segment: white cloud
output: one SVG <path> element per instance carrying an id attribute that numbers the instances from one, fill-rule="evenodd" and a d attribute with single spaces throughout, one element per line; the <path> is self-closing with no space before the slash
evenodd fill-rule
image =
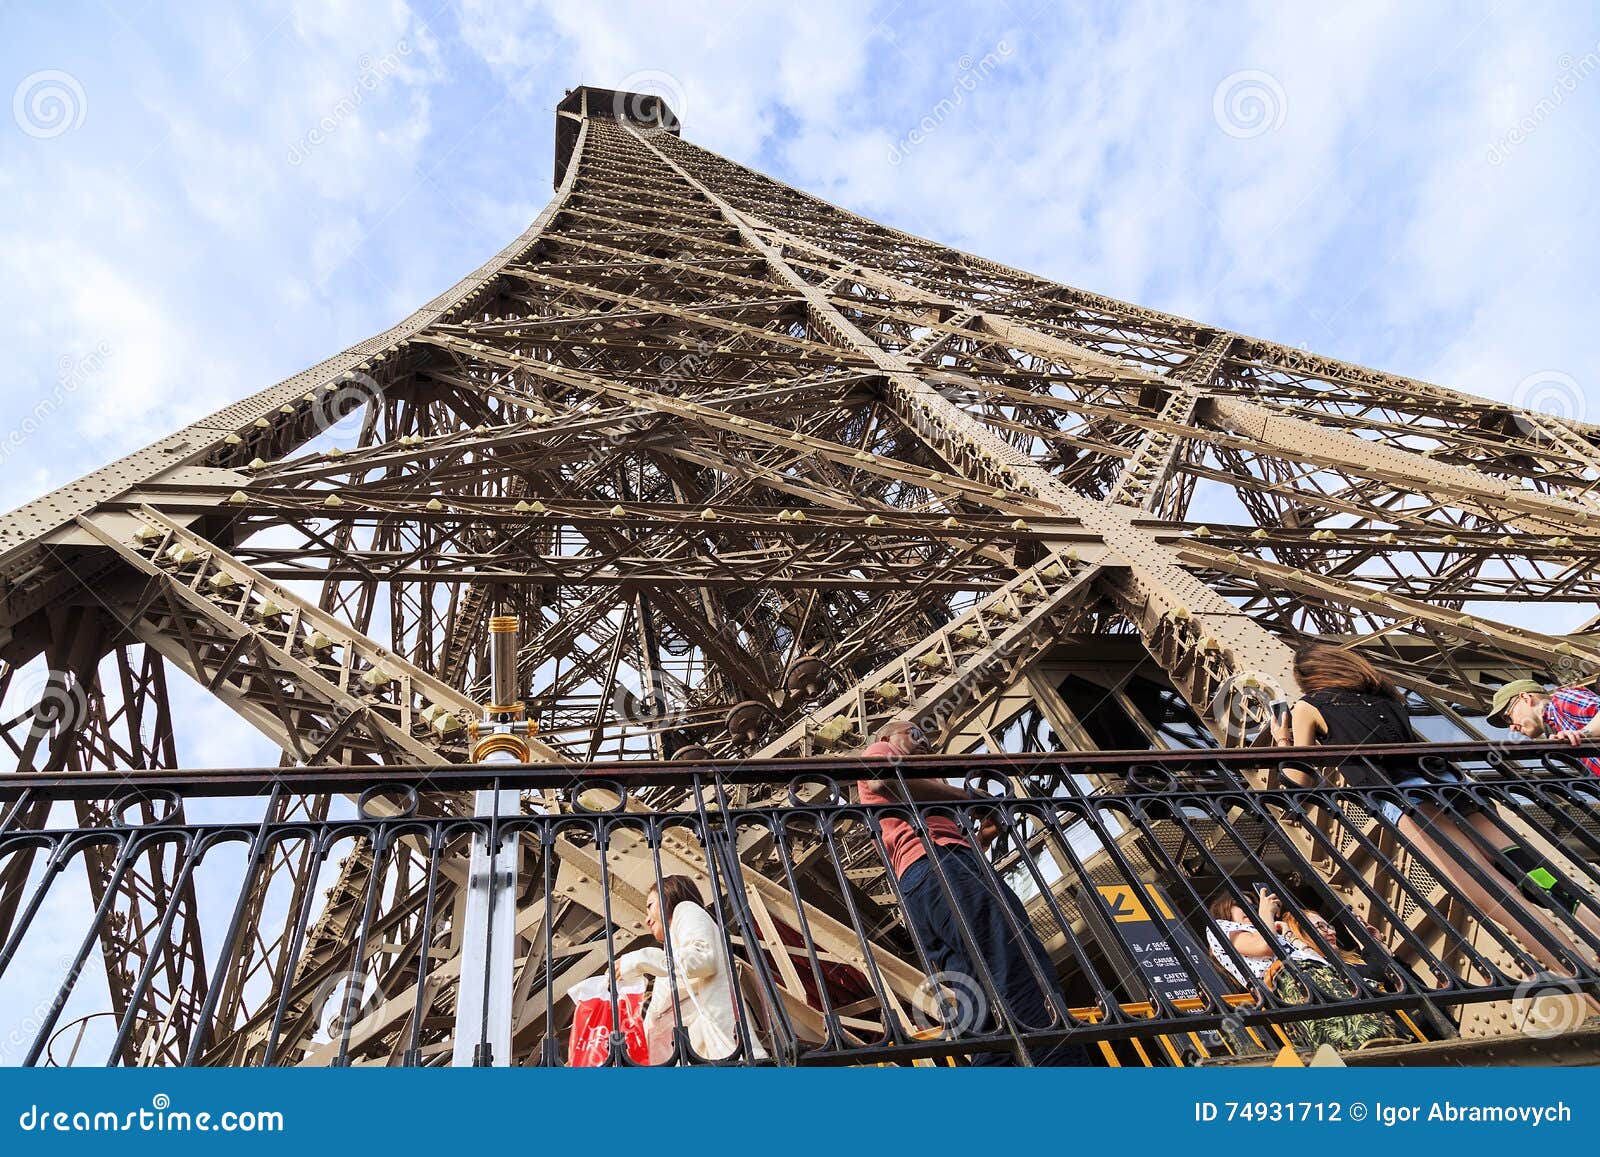
<path id="1" fill-rule="evenodd" d="M 516 7 L 482 0 L 465 0 L 461 7 L 460 35 L 520 100 L 539 92 L 548 96 L 581 83 L 610 88 L 643 85 L 668 98 L 678 115 L 693 126 L 694 140 L 749 158 L 778 122 L 780 112 L 803 119 L 830 117 L 865 78 L 868 36 L 876 19 L 865 6 L 842 0 L 821 0 L 798 7 L 721 2 L 674 8 L 641 0 L 607 4 L 604 20 L 583 0 Z"/>
<path id="2" fill-rule="evenodd" d="M 3 146 L 22 163 L 5 167 L 0 225 L 0 337 L 22 353 L 4 392 L 19 418 L 51 389 L 57 361 L 107 342 L 112 351 L 104 369 L 51 418 L 49 441 L 56 449 L 24 446 L 10 466 L 44 472 L 53 486 L 120 456 L 390 323 L 437 291 L 436 286 L 396 307 L 382 282 L 348 260 L 393 208 L 398 191 L 413 185 L 431 122 L 430 89 L 444 77 L 437 40 L 405 4 L 337 5 L 303 3 L 266 18 L 207 6 L 168 20 L 132 18 L 106 63 L 79 67 L 90 110 L 82 131 L 46 142 L 7 132 Z M 76 436 L 91 453 L 80 459 L 58 452 Z M 152 47 L 181 53 L 188 70 L 172 68 Z M 361 309 L 352 310 L 351 282 L 362 285 Z M 282 341 L 282 325 L 299 328 L 299 342 Z M 286 304 L 303 320 L 285 319 Z"/>
<path id="3" fill-rule="evenodd" d="M 154 441 L 182 423 L 227 403 L 226 396 L 207 384 L 206 359 L 192 347 L 192 339 L 161 300 L 133 279 L 137 275 L 75 240 L 63 237 L 33 239 L 23 236 L 0 248 L 0 272 L 53 301 L 52 311 L 35 320 L 37 348 L 60 350 L 55 366 L 36 375 L 30 388 L 18 390 L 18 402 L 37 402 L 54 396 L 57 383 L 70 381 L 70 391 L 36 436 L 60 446 L 78 434 L 98 445 Z M 185 383 L 173 379 L 174 366 L 190 365 L 196 375 Z M 80 376 L 71 367 L 87 361 L 91 362 Z M 57 486 L 70 478 L 71 462 L 67 473 L 57 475 Z"/>

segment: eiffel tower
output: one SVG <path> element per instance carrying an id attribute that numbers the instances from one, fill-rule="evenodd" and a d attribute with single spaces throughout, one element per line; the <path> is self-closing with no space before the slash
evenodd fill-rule
<path id="1" fill-rule="evenodd" d="M 1433 735 L 1478 738 L 1492 687 L 1516 676 L 1574 680 L 1600 664 L 1600 428 L 1409 380 L 1067 287 L 864 219 L 684 140 L 672 109 L 651 96 L 582 86 L 558 104 L 553 199 L 527 230 L 481 267 L 394 327 L 0 518 L 0 757 L 22 772 L 81 773 L 174 769 L 185 722 L 168 697 L 175 679 L 192 680 L 281 750 L 284 767 L 433 765 L 472 758 L 472 725 L 490 700 L 490 619 L 521 619 L 516 665 L 538 763 L 827 757 L 855 750 L 891 719 L 918 719 L 947 753 L 1234 746 L 1255 741 L 1275 699 L 1293 695 L 1292 647 L 1316 639 L 1357 649 L 1403 686 Z M 104 846 L 83 855 L 106 969 L 106 1009 L 141 1026 L 117 1043 L 121 1063 L 255 1063 L 275 1007 L 284 1021 L 276 1062 L 328 1060 L 308 1043 L 305 1003 L 347 947 L 374 869 L 360 844 L 336 869 L 283 844 L 260 890 L 219 921 L 160 851 L 115 874 Z M 428 897 L 401 875 L 387 935 L 451 904 L 459 876 Z M 0 862 L 0 944 L 21 916 L 30 856 Z M 274 820 L 325 820 L 337 797 L 301 794 L 274 801 Z M 390 1052 L 413 1005 L 399 999 L 365 1038 Z M 89 799 L 67 822 L 103 828 L 127 802 Z M 0 829 L 44 827 L 50 806 L 22 799 Z M 208 975 L 207 941 L 227 933 L 237 948 L 224 971 Z M 1577 604 L 1570 633 L 1538 632 L 1560 604 Z M 377 976 L 385 1001 L 408 993 L 399 973 Z M 131 806 L 146 821 L 173 802 L 144 797 Z M 298 940 L 282 912 L 314 912 Z M 219 1026 L 191 1052 L 199 1018 Z M 436 971 L 463 949 L 446 936 Z M 566 919 L 596 919 L 577 898 Z"/>

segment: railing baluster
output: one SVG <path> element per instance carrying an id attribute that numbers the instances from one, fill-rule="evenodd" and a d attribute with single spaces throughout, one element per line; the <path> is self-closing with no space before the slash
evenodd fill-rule
<path id="1" fill-rule="evenodd" d="M 622 951 L 640 943 L 637 887 L 692 872 L 727 964 L 735 1052 L 726 1057 L 691 1056 L 686 1029 L 696 1014 L 677 945 L 664 943 L 677 1063 L 832 1064 L 966 1057 L 1028 1065 L 1079 1041 L 1120 1050 L 1122 1063 L 1183 1064 L 1217 1051 L 1212 1030 L 1234 1028 L 1233 1040 L 1358 1013 L 1429 1013 L 1436 1032 L 1442 1012 L 1521 995 L 1546 958 L 1571 964 L 1542 979 L 1578 997 L 1600 997 L 1600 970 L 1585 957 L 1600 949 L 1600 783 L 1582 762 L 1600 749 L 1530 746 L 1514 764 L 1489 743 L 1346 751 L 1218 750 L 925 757 L 893 762 L 616 763 L 582 769 L 448 766 L 386 769 L 375 787 L 371 767 L 139 774 L 141 791 L 168 794 L 193 814 L 226 817 L 229 797 L 266 797 L 261 814 L 130 830 L 113 812 L 94 829 L 39 830 L 18 819 L 78 798 L 115 798 L 128 790 L 95 773 L 0 776 L 0 864 L 48 854 L 36 886 L 14 872 L 0 904 L 17 913 L 0 949 L 0 993 L 36 933 L 47 895 L 90 842 L 116 844 L 111 883 L 43 1010 L 24 1062 L 39 1063 L 54 1036 L 99 1049 L 85 1022 L 57 1027 L 66 1005 L 83 1003 L 83 965 L 110 920 L 120 879 L 171 840 L 179 855 L 142 935 L 160 944 L 178 933 L 179 897 L 214 849 L 241 842 L 248 848 L 214 970 L 183 1053 L 185 1063 L 441 1064 L 458 1042 L 447 1009 L 461 970 L 442 954 L 455 949 L 470 845 L 482 844 L 492 869 L 509 870 L 505 855 L 538 854 L 542 869 L 493 902 L 494 948 L 524 961 L 512 998 L 513 1054 L 495 1063 L 559 1065 L 569 1010 L 556 998 L 578 980 L 613 974 Z M 1205 909 L 1225 895 L 1270 948 L 1279 942 L 1251 892 L 1257 882 L 1277 892 L 1320 964 L 1273 948 L 1283 976 L 1306 995 L 1263 983 Z M 937 1039 L 900 1021 L 951 949 L 961 949 L 989 1011 L 982 1023 L 951 1023 Z M 304 968 L 320 873 L 334 844 L 355 834 L 373 853 L 352 882 L 350 919 Z M 926 856 L 927 887 L 950 913 L 943 947 L 912 919 L 882 831 L 890 818 L 907 823 Z M 1415 765 L 1420 753 L 1463 775 L 1463 784 L 1351 787 L 1322 773 L 1254 790 L 1288 759 L 1313 770 L 1359 757 L 1377 772 Z M 1169 945 L 1178 982 L 1149 972 L 1096 889 L 1110 883 L 1161 888 L 1136 927 Z M 277 819 L 284 796 L 368 795 L 392 788 L 411 797 L 407 809 L 346 819 Z M 526 817 L 470 810 L 473 791 L 576 799 L 600 786 L 623 793 L 616 806 Z M 108 1058 L 114 1063 L 144 1026 L 138 1012 L 159 971 L 155 954 L 125 983 Z M 330 968 L 346 964 L 356 985 L 332 1040 L 318 1038 L 313 1007 Z M 1247 977 L 1244 995 L 1220 988 L 1193 953 L 1211 950 Z M 952 819 L 975 850 L 971 858 L 936 851 L 929 820 Z M 899 787 L 890 803 L 853 803 L 850 785 L 865 774 Z M 968 797 L 918 798 L 911 785 L 930 777 L 974 785 Z M 270 931 L 257 910 L 280 881 L 299 890 Z M 234 975 L 246 999 L 226 1025 L 213 1024 L 223 982 Z M 473 1009 L 469 1055 L 506 1027 Z M 1061 931 L 1048 964 L 1024 946 L 1048 922 Z M 1347 899 L 1388 931 L 1375 938 L 1338 910 Z M 272 984 L 243 954 L 247 912 Z M 1004 940 L 1021 953 L 1002 976 L 985 953 Z M 1333 915 L 1338 936 L 1310 924 L 1312 909 Z M 1019 908 L 1005 898 L 1013 882 L 1035 893 Z M 988 818 L 1003 842 L 979 851 Z M 1451 890 L 1448 900 L 1424 893 L 1428 876 Z M 278 855 L 290 840 L 306 840 L 306 856 Z M 562 891 L 567 870 L 588 882 Z M 1340 953 L 1353 940 L 1366 963 Z M 1529 872 L 1561 901 L 1532 889 Z M 611 989 L 613 1025 L 623 1012 Z"/>

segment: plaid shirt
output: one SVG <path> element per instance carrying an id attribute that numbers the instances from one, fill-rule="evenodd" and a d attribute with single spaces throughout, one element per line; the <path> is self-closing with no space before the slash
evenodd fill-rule
<path id="1" fill-rule="evenodd" d="M 1551 735 L 1561 731 L 1584 729 L 1600 712 L 1600 694 L 1586 687 L 1562 687 L 1551 692 L 1549 703 L 1545 706 L 1543 719 L 1547 729 Z M 1600 775 L 1600 759 L 1587 758 L 1583 761 L 1592 773 Z"/>

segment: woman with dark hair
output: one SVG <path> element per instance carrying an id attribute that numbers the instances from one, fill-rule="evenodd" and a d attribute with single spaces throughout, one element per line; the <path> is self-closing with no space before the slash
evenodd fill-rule
<path id="1" fill-rule="evenodd" d="M 1291 709 L 1287 722 L 1274 727 L 1273 738 L 1281 746 L 1408 744 L 1419 742 L 1400 692 L 1365 658 L 1342 647 L 1314 643 L 1297 650 L 1292 668 L 1303 693 Z M 1500 847 L 1507 837 L 1492 817 L 1473 804 L 1445 806 L 1410 801 L 1379 803 L 1378 812 L 1395 827 L 1405 845 L 1431 860 L 1451 888 L 1520 940 L 1527 952 L 1541 967 L 1559 975 L 1567 970 L 1528 930 L 1537 927 L 1560 943 L 1571 943 L 1571 936 L 1537 904 L 1518 904 L 1513 912 L 1473 877 L 1473 872 L 1504 874 L 1504 868 L 1478 846 Z M 1464 782 L 1460 774 L 1447 768 L 1424 776 L 1420 762 L 1404 773 L 1359 757 L 1343 759 L 1337 766 L 1345 783 L 1357 788 L 1414 788 L 1432 784 Z M 1576 916 L 1589 930 L 1600 932 L 1600 922 L 1584 907 Z M 1593 963 L 1595 953 L 1579 945 L 1579 956 Z"/>
<path id="2" fill-rule="evenodd" d="M 680 1018 L 694 1053 L 707 1060 L 723 1060 L 739 1052 L 738 1013 L 733 992 L 734 978 L 717 922 L 702 904 L 698 886 L 688 877 L 671 874 L 652 887 L 647 898 L 647 924 L 652 935 L 671 950 L 671 970 L 666 951 L 650 946 L 624 955 L 617 960 L 617 977 L 623 984 L 649 975 L 656 978 L 644 1021 L 651 1065 L 669 1063 L 673 1054 L 674 986 Z M 767 1057 L 752 1031 L 749 1060 Z M 676 983 L 668 983 L 669 973 Z"/>
<path id="3" fill-rule="evenodd" d="M 1294 923 L 1284 917 L 1280 898 L 1259 885 L 1256 891 L 1258 920 L 1270 930 L 1270 937 L 1264 936 L 1226 889 L 1208 907 L 1216 930 L 1206 928 L 1207 944 L 1216 962 L 1244 988 L 1250 987 L 1234 956 L 1223 948 L 1219 934 L 1226 938 L 1253 978 L 1286 1004 L 1309 1004 L 1313 987 L 1322 1001 L 1348 1002 L 1362 995 L 1316 946 L 1306 940 Z M 1326 1042 L 1344 1051 L 1403 1040 L 1400 1028 L 1388 1014 L 1379 1012 L 1348 1012 L 1323 1018 L 1285 1022 L 1281 1029 L 1297 1046 L 1310 1049 Z"/>
<path id="4" fill-rule="evenodd" d="M 1293 705 L 1288 723 L 1274 732 L 1279 745 L 1359 745 L 1412 743 L 1417 741 L 1407 709 L 1397 689 L 1364 657 L 1339 647 L 1315 644 L 1295 652 L 1294 675 L 1304 695 Z M 1340 769 L 1348 774 L 1352 769 L 1349 762 Z"/>

